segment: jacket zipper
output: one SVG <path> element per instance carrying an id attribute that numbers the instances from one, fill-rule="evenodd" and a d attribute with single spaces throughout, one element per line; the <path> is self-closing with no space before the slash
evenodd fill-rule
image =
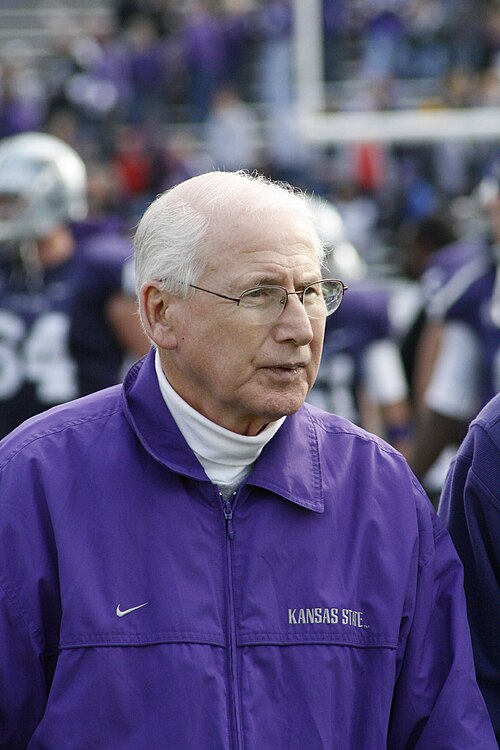
<path id="1" fill-rule="evenodd" d="M 230 540 L 234 539 L 234 532 L 232 520 L 232 508 L 231 501 L 227 499 L 222 498 L 222 494 L 221 496 L 223 504 L 224 515 L 226 520 L 226 529 Z M 233 497 L 237 493 L 233 493 Z"/>
<path id="2" fill-rule="evenodd" d="M 234 747 L 238 750 L 242 749 L 240 705 L 239 685 L 237 667 L 236 634 L 236 629 L 234 605 L 234 594 L 232 568 L 232 543 L 234 538 L 233 517 L 233 506 L 230 499 L 225 499 L 221 496 L 226 527 L 226 553 L 228 586 L 227 590 L 228 598 L 228 670 L 232 710 L 235 742 Z M 233 503 L 236 496 L 236 491 L 233 495 Z"/>

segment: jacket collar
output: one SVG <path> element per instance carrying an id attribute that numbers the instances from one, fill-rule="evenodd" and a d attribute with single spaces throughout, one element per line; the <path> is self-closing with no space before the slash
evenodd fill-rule
<path id="1" fill-rule="evenodd" d="M 324 508 L 320 461 L 315 423 L 305 404 L 297 413 L 288 417 L 276 434 L 265 447 L 245 483 L 269 490 L 294 503 L 317 512 L 322 512 Z M 127 419 L 143 446 L 154 459 L 176 472 L 201 481 L 210 481 L 196 457 L 186 442 L 170 413 L 161 394 L 154 366 L 154 349 L 151 349 L 147 356 L 135 364 L 126 375 L 122 391 L 124 411 Z"/>

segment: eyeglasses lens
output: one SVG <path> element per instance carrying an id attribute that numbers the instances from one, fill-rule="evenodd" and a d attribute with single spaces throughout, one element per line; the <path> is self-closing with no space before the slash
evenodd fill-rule
<path id="1" fill-rule="evenodd" d="M 240 307 L 258 323 L 269 323 L 278 318 L 286 305 L 287 296 L 285 291 L 279 287 L 269 286 L 262 286 L 246 292 L 240 299 Z M 343 285 L 338 281 L 323 281 L 311 285 L 304 290 L 302 300 L 304 307 L 309 317 L 321 319 L 335 311 L 339 306 L 343 296 Z"/>
<path id="2" fill-rule="evenodd" d="M 314 318 L 322 318 L 327 316 L 334 312 L 339 306 L 343 297 L 343 286 L 341 282 L 335 280 L 333 281 L 327 281 L 319 282 L 308 287 L 304 292 L 304 306 L 309 317 Z"/>

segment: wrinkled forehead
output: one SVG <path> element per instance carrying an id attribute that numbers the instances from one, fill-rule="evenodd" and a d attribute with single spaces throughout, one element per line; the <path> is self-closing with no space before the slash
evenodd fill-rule
<path id="1" fill-rule="evenodd" d="M 214 234 L 213 243 L 207 247 L 207 272 L 228 278 L 245 280 L 244 284 L 267 283 L 285 283 L 286 278 L 320 276 L 321 271 L 316 252 L 309 233 L 302 223 L 293 217 L 282 217 L 289 220 L 278 221 L 275 215 L 272 220 L 267 217 L 258 222 L 253 222 L 247 218 Z"/>
<path id="2" fill-rule="evenodd" d="M 204 227 L 199 246 L 200 255 L 213 269 L 223 262 L 241 254 L 247 257 L 254 252 L 270 251 L 287 252 L 301 254 L 319 267 L 322 260 L 322 245 L 317 233 L 307 203 L 297 196 L 277 187 L 249 181 L 232 174 L 208 174 L 186 181 L 175 188 L 168 199 L 184 207 Z"/>
<path id="3" fill-rule="evenodd" d="M 231 243 L 237 235 L 249 241 L 253 239 L 258 242 L 289 235 L 295 235 L 304 242 L 313 245 L 312 228 L 307 221 L 305 216 L 287 207 L 280 207 L 267 210 L 252 210 L 238 205 L 234 206 L 222 206 L 213 213 L 209 225 L 209 239 L 219 243 Z"/>

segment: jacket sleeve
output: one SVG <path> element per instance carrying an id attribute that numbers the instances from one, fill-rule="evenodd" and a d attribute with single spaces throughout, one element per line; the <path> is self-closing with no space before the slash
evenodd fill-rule
<path id="1" fill-rule="evenodd" d="M 0 750 L 17 750 L 26 747 L 44 713 L 50 679 L 51 654 L 57 653 L 57 640 L 58 616 L 48 619 L 47 611 L 60 612 L 59 593 L 55 571 L 57 565 L 53 547 L 53 536 L 50 532 L 50 522 L 42 493 L 38 491 L 35 473 L 25 463 L 22 470 L 13 462 L 2 463 L 0 459 Z"/>
<path id="2" fill-rule="evenodd" d="M 27 745 L 43 714 L 47 695 L 45 672 L 39 651 L 20 610 L 4 587 L 0 587 L 0 750 L 23 750 Z"/>
<path id="3" fill-rule="evenodd" d="M 415 570 L 415 580 L 410 583 L 407 596 L 407 610 L 403 619 L 397 665 L 397 675 L 388 745 L 389 750 L 428 750 L 435 748 L 446 750 L 498 750 L 489 717 L 476 681 L 463 587 L 463 569 L 449 536 L 429 504 L 420 504 L 418 549 L 415 553 L 418 563 Z"/>

